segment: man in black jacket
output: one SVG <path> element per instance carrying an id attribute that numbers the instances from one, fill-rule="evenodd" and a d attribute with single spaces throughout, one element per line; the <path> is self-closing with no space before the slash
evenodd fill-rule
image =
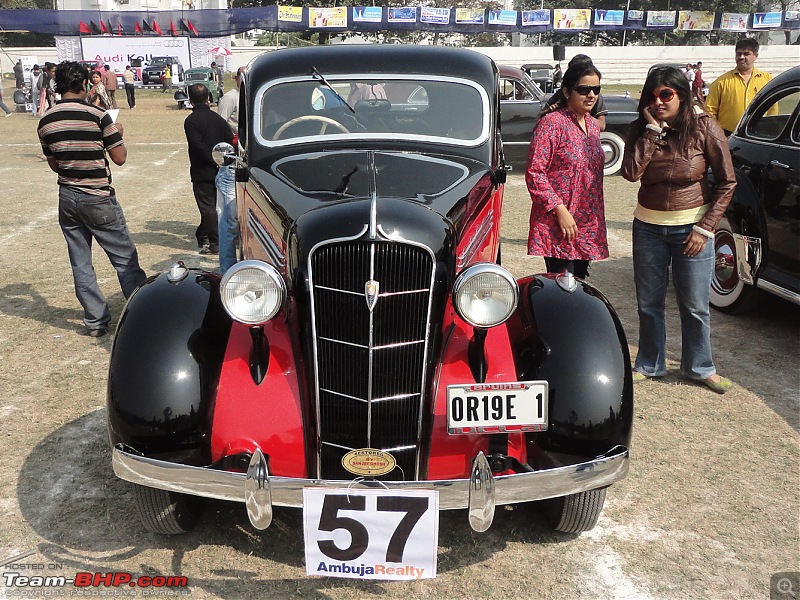
<path id="1" fill-rule="evenodd" d="M 192 106 L 192 113 L 185 119 L 184 128 L 188 144 L 188 151 L 190 162 L 190 174 L 195 198 L 202 219 L 195 233 L 200 249 L 200 254 L 217 254 L 219 250 L 218 221 L 216 209 L 216 196 L 215 179 L 218 168 L 212 157 L 212 149 L 219 142 L 233 143 L 233 134 L 226 121 L 215 112 L 210 110 L 209 89 L 203 84 L 194 84 L 189 87 L 188 92 L 189 100 Z"/>

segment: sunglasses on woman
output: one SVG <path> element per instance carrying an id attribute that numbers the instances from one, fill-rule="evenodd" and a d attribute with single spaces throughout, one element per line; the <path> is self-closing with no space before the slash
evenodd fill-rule
<path id="1" fill-rule="evenodd" d="M 658 93 L 653 92 L 653 100 L 650 101 L 655 102 L 655 99 L 659 99 L 662 103 L 666 103 L 671 101 L 677 93 L 674 89 L 665 87 L 661 89 Z"/>
<path id="2" fill-rule="evenodd" d="M 573 88 L 574 91 L 580 95 L 587 96 L 591 91 L 595 95 L 599 95 L 601 91 L 601 85 L 592 86 L 584 85 L 578 85 Z"/>

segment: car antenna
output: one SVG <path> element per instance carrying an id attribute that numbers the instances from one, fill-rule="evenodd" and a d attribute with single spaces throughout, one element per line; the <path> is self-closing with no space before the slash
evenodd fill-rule
<path id="1" fill-rule="evenodd" d="M 352 106 L 345 100 L 316 68 L 312 66 L 312 76 L 318 77 L 324 85 L 340 99 L 347 108 L 354 114 L 356 112 Z"/>

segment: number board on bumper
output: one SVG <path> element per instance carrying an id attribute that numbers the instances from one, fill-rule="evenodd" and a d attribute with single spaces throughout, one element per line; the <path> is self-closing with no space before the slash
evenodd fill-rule
<path id="1" fill-rule="evenodd" d="M 547 381 L 457 385 L 448 385 L 447 390 L 447 410 L 448 432 L 454 434 L 494 433 L 542 431 L 547 429 L 548 417 L 547 413 L 549 388 Z"/>

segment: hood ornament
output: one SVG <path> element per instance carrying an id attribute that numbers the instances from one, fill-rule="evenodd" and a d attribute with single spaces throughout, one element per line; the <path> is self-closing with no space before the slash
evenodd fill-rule
<path id="1" fill-rule="evenodd" d="M 374 280 L 370 280 L 365 283 L 365 294 L 368 310 L 372 312 L 377 302 L 379 294 L 379 282 Z"/>

